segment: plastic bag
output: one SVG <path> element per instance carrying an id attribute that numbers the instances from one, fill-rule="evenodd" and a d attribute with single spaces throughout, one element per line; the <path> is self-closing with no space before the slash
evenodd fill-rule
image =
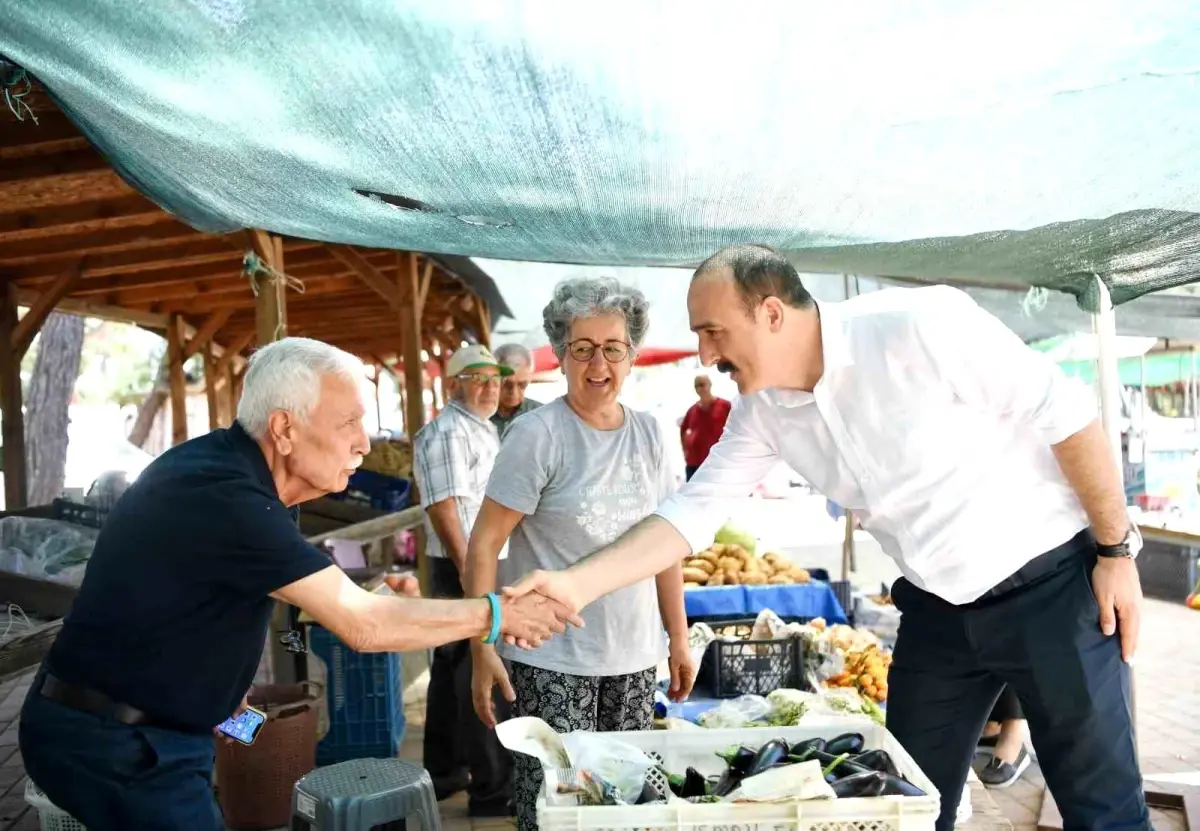
<path id="1" fill-rule="evenodd" d="M 612 788 L 605 788 L 602 804 L 636 804 L 640 799 L 645 785 L 647 772 L 657 763 L 637 747 L 601 734 L 578 731 L 563 736 L 563 743 L 567 750 L 573 768 L 578 771 L 586 771 Z"/>
<path id="2" fill-rule="evenodd" d="M 54 520 L 28 517 L 5 517 L 0 520 L 0 569 L 30 577 L 54 580 L 78 586 L 82 581 L 84 570 L 93 550 L 98 530 Z"/>
<path id="3" fill-rule="evenodd" d="M 700 715 L 697 721 L 701 726 L 710 729 L 723 729 L 740 728 L 767 718 L 772 708 L 767 699 L 756 695 L 744 695 L 736 698 L 723 701 L 718 706 Z"/>

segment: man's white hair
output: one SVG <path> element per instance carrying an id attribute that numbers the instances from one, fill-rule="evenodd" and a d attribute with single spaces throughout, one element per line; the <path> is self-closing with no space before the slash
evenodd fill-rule
<path id="1" fill-rule="evenodd" d="M 277 410 L 283 410 L 305 421 L 319 400 L 322 376 L 330 375 L 339 376 L 357 384 L 364 376 L 364 366 L 358 358 L 321 341 L 299 337 L 287 337 L 258 349 L 250 356 L 237 413 L 237 420 L 249 435 L 257 439 L 266 436 L 270 414 Z"/>

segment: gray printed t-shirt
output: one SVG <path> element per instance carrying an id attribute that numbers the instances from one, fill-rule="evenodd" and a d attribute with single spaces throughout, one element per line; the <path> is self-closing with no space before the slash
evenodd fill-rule
<path id="1" fill-rule="evenodd" d="M 562 397 L 521 416 L 508 428 L 486 490 L 487 497 L 525 515 L 509 539 L 508 559 L 499 566 L 500 584 L 509 584 L 534 569 L 561 570 L 611 542 L 650 513 L 674 488 L 665 454 L 662 431 L 653 416 L 625 408 L 625 423 L 617 430 L 601 431 L 584 424 Z M 665 633 L 659 611 L 654 578 L 603 596 L 581 613 L 587 627 L 555 636 L 537 650 L 523 650 L 500 644 L 498 650 L 504 658 L 542 669 L 580 676 L 610 676 L 641 672 L 658 664 L 667 654 Z"/>

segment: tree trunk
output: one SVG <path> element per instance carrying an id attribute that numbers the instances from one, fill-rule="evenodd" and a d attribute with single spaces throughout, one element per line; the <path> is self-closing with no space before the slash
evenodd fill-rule
<path id="1" fill-rule="evenodd" d="M 53 312 L 47 319 L 40 333 L 36 358 L 26 401 L 26 452 L 28 475 L 29 505 L 45 505 L 60 495 L 64 484 L 68 444 L 69 407 L 79 373 L 85 330 L 84 317 Z"/>
<path id="2" fill-rule="evenodd" d="M 169 366 L 169 358 L 164 355 L 153 386 L 139 407 L 135 420 L 128 437 L 129 442 L 140 448 L 144 448 L 153 428 L 156 417 L 168 398 Z"/>

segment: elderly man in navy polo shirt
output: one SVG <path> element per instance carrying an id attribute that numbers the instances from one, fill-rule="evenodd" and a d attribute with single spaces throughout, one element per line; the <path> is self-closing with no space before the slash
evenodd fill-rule
<path id="1" fill-rule="evenodd" d="M 219 831 L 224 826 L 210 787 L 214 753 L 213 728 L 239 709 L 258 668 L 275 599 L 298 606 L 357 651 L 412 651 L 466 638 L 505 635 L 537 643 L 562 629 L 571 616 L 562 606 L 540 597 L 530 600 L 436 600 L 374 596 L 358 587 L 323 553 L 305 541 L 296 524 L 298 504 L 342 489 L 370 446 L 363 424 L 362 366 L 354 357 L 317 341 L 291 337 L 266 346 L 251 357 L 235 424 L 172 448 L 151 464 L 116 505 L 100 534 L 74 607 L 32 684 L 20 718 L 20 746 L 28 773 L 49 798 L 91 830 Z"/>

